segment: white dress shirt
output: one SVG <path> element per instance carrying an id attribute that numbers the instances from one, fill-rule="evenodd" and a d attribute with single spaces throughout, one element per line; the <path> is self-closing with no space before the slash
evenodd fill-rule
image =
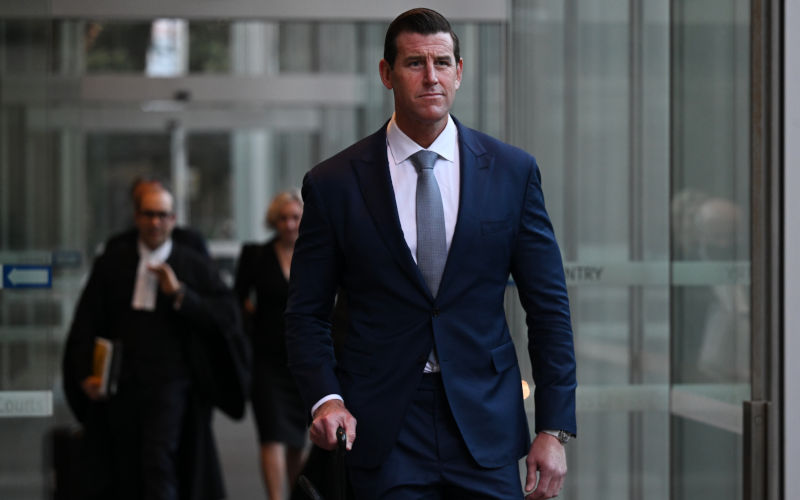
<path id="1" fill-rule="evenodd" d="M 390 174 L 396 202 L 396 206 L 405 240 L 415 261 L 417 261 L 416 192 L 418 174 L 409 157 L 424 148 L 409 138 L 397 125 L 394 113 L 387 127 L 387 156 Z M 458 140 L 458 132 L 452 117 L 448 116 L 448 120 L 444 129 L 427 149 L 436 152 L 439 156 L 434 165 L 434 175 L 437 181 L 442 198 L 446 236 L 446 246 L 449 253 L 458 213 L 460 186 L 460 170 Z M 332 394 L 321 398 L 312 408 L 312 416 L 323 403 L 333 399 L 343 400 L 340 395 Z M 428 359 L 424 370 L 426 373 L 440 371 L 435 359 Z"/>
<path id="2" fill-rule="evenodd" d="M 418 151 L 425 149 L 408 137 L 397 125 L 394 114 L 387 128 L 387 154 L 390 173 L 402 230 L 407 244 L 415 261 L 417 257 L 416 197 L 417 175 L 416 169 L 409 158 Z M 458 212 L 460 185 L 460 170 L 457 127 L 449 115 L 447 125 L 437 138 L 427 149 L 436 152 L 439 156 L 434 165 L 434 175 L 437 181 L 442 198 L 444 213 L 446 236 L 446 246 L 449 251 L 455 227 Z"/>
<path id="3" fill-rule="evenodd" d="M 166 261 L 170 256 L 172 249 L 172 243 L 171 239 L 167 239 L 162 245 L 155 249 L 151 250 L 142 242 L 138 240 L 138 246 L 139 260 L 133 296 L 131 305 L 134 310 L 140 310 L 151 311 L 155 310 L 157 294 L 159 285 L 157 275 L 148 269 L 148 265 L 158 265 Z"/>

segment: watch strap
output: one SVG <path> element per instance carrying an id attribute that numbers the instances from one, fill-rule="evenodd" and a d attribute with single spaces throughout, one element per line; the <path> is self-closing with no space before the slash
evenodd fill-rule
<path id="1" fill-rule="evenodd" d="M 567 443 L 571 437 L 571 434 L 563 430 L 543 430 L 539 432 L 551 435 L 557 439 L 563 445 Z"/>

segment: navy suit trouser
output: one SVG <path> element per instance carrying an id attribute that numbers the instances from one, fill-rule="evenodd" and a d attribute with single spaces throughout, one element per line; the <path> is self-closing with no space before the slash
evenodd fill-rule
<path id="1" fill-rule="evenodd" d="M 475 462 L 465 444 L 451 412 L 439 374 L 425 374 L 417 390 L 395 445 L 384 462 L 376 468 L 362 468 L 352 467 L 348 470 L 356 500 L 479 500 L 519 500 L 523 498 L 518 462 L 513 462 L 499 468 L 482 468 Z M 367 446 L 370 444 L 357 442 L 353 445 Z"/>

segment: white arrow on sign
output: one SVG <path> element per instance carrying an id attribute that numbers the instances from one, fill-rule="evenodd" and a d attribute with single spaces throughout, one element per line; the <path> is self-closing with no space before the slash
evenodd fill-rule
<path id="1" fill-rule="evenodd" d="M 8 280 L 15 286 L 20 284 L 31 285 L 46 285 L 49 281 L 49 274 L 47 269 L 21 269 L 15 268 L 8 274 Z"/>

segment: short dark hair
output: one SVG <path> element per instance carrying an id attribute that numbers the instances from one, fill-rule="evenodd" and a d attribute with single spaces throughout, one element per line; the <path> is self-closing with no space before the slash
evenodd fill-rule
<path id="1" fill-rule="evenodd" d="M 392 69 L 397 55 L 396 39 L 401 33 L 408 32 L 426 35 L 443 32 L 451 34 L 456 64 L 460 59 L 459 40 L 447 19 L 439 13 L 431 9 L 423 8 L 416 8 L 405 12 L 396 17 L 389 26 L 386 33 L 384 48 L 384 58 Z"/>

